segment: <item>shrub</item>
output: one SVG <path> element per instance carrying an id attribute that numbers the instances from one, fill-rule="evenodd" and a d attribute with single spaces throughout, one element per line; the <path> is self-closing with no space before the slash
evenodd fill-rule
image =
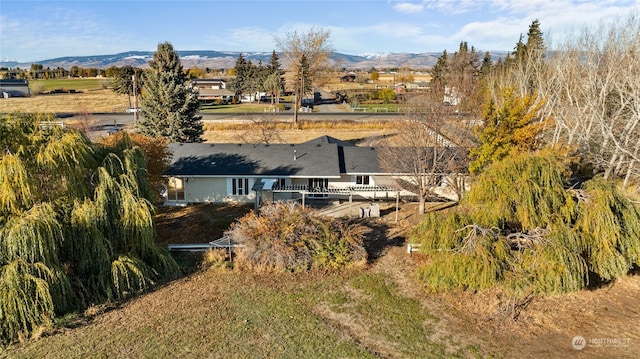
<path id="1" fill-rule="evenodd" d="M 225 249 L 220 248 L 216 249 L 210 249 L 205 252 L 201 264 L 202 268 L 205 269 L 222 270 L 230 268 L 231 264 L 229 260 L 228 251 Z"/>
<path id="2" fill-rule="evenodd" d="M 475 186 L 451 212 L 430 214 L 413 232 L 410 241 L 422 244 L 421 252 L 430 256 L 430 261 L 419 269 L 418 276 L 434 291 L 456 288 L 469 289 L 484 289 L 497 285 L 516 292 L 567 292 L 586 288 L 590 277 L 606 282 L 625 275 L 632 267 L 640 265 L 640 211 L 618 193 L 614 185 L 598 178 L 585 182 L 581 189 L 565 188 L 568 166 L 551 153 L 512 155 L 493 164 L 479 176 Z"/>
<path id="3" fill-rule="evenodd" d="M 304 271 L 312 269 L 330 269 L 366 263 L 366 252 L 363 246 L 363 227 L 337 219 L 319 216 L 311 209 L 305 208 L 295 203 L 278 202 L 261 207 L 259 216 L 252 212 L 233 224 L 228 234 L 232 236 L 232 240 L 244 246 L 236 258 L 236 265 L 256 270 L 273 271 Z"/>

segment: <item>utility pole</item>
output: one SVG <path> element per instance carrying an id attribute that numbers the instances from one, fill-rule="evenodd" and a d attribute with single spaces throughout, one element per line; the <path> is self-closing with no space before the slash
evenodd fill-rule
<path id="1" fill-rule="evenodd" d="M 300 104 L 302 104 L 302 99 L 304 95 L 304 70 L 301 66 L 301 85 L 300 90 L 296 89 L 295 93 L 294 102 L 294 123 L 297 127 L 298 123 L 298 99 L 300 96 Z M 296 86 L 295 87 L 299 86 L 298 85 L 297 80 L 296 82 Z"/>
<path id="2" fill-rule="evenodd" d="M 135 72 L 132 76 L 132 82 L 134 98 L 134 107 L 133 111 L 134 121 L 134 127 L 137 123 L 138 115 L 138 109 L 137 92 L 137 88 Z"/>

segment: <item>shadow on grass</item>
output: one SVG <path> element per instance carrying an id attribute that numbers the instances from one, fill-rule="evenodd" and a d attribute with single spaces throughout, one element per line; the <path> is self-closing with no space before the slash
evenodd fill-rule
<path id="1" fill-rule="evenodd" d="M 382 256 L 389 247 L 402 247 L 405 242 L 405 238 L 403 234 L 398 234 L 390 236 L 391 231 L 389 230 L 393 227 L 382 221 L 371 219 L 366 219 L 361 223 L 371 230 L 365 235 L 364 246 L 367 253 L 369 263 L 373 263 Z"/>

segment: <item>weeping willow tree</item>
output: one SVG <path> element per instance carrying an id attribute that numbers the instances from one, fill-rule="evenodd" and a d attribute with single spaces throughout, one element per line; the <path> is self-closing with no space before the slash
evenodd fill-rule
<path id="1" fill-rule="evenodd" d="M 49 125 L 51 118 L 41 115 L 12 115 L 0 117 L 0 343 L 8 343 L 28 336 L 41 326 L 51 324 L 58 315 L 110 300 L 116 300 L 144 291 L 159 280 L 177 275 L 178 267 L 165 250 L 156 246 L 152 216 L 153 210 L 143 154 L 138 147 L 120 144 L 109 147 L 91 143 L 82 133 Z"/>
<path id="2" fill-rule="evenodd" d="M 632 267 L 640 265 L 640 211 L 618 193 L 614 186 L 599 178 L 592 179 L 582 184 L 567 188 L 570 172 L 567 165 L 555 153 L 540 152 L 532 154 L 512 155 L 491 165 L 480 175 L 476 184 L 455 209 L 445 214 L 432 213 L 413 231 L 411 241 L 422 244 L 421 251 L 432 259 L 419 269 L 419 277 L 434 291 L 457 288 L 474 290 L 500 286 L 515 292 L 556 293 L 579 290 L 589 285 L 589 277 L 606 282 L 625 275 Z"/>

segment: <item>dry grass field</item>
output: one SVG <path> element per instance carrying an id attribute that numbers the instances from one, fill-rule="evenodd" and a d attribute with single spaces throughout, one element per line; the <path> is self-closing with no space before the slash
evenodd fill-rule
<path id="1" fill-rule="evenodd" d="M 74 80 L 42 80 L 34 81 L 33 86 L 39 88 L 33 90 L 34 96 L 26 98 L 18 98 L 0 99 L 0 113 L 23 112 L 30 113 L 40 112 L 45 113 L 100 113 L 123 112 L 129 107 L 129 98 L 125 95 L 118 95 L 109 88 L 104 88 L 107 80 L 101 79 L 76 79 Z M 368 88 L 372 89 L 378 86 L 388 86 L 394 82 L 394 74 L 381 74 L 379 80 L 375 83 L 366 83 L 362 84 L 345 82 L 339 82 L 337 78 L 322 86 L 329 91 L 337 90 Z M 49 94 L 35 94 L 44 90 L 50 90 L 55 88 L 76 89 L 78 93 Z M 415 81 L 426 81 L 431 77 L 428 75 L 413 75 Z M 223 108 L 219 110 L 205 110 L 209 112 L 229 111 Z"/>
<path id="2" fill-rule="evenodd" d="M 123 112 L 129 107 L 128 96 L 114 93 L 111 89 L 96 89 L 94 90 L 86 90 L 82 92 L 67 94 L 68 93 L 60 94 L 40 95 L 24 98 L 17 98 L 0 99 L 0 113 L 12 113 L 16 112 L 33 113 L 102 113 Z"/>
<path id="3" fill-rule="evenodd" d="M 326 135 L 342 140 L 363 145 L 372 145 L 375 140 L 383 136 L 387 136 L 397 133 L 397 125 L 388 121 L 372 122 L 363 123 L 343 121 L 301 121 L 298 127 L 290 123 L 283 123 L 275 124 L 271 131 L 269 143 L 301 143 Z M 260 137 L 262 132 L 258 125 L 236 124 L 205 124 L 204 142 L 221 143 L 264 143 L 265 141 Z"/>

